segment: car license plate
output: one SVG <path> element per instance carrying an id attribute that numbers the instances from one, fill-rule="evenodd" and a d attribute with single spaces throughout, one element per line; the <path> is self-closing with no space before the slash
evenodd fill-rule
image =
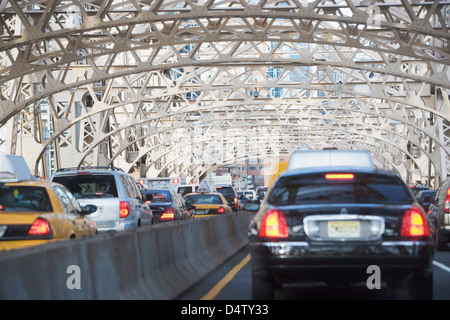
<path id="1" fill-rule="evenodd" d="M 0 226 L 0 238 L 3 237 L 4 234 L 7 228 L 7 226 Z"/>
<path id="2" fill-rule="evenodd" d="M 199 209 L 195 211 L 195 214 L 201 214 L 199 215 L 203 214 L 206 214 L 206 210 L 200 209 Z"/>
<path id="3" fill-rule="evenodd" d="M 328 236 L 331 238 L 356 238 L 360 236 L 360 225 L 359 221 L 329 221 L 328 224 Z"/>

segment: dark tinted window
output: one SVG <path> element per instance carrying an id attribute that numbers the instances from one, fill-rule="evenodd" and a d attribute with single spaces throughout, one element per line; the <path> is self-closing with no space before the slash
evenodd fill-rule
<path id="1" fill-rule="evenodd" d="M 395 177 L 376 174 L 369 174 L 355 173 L 353 179 L 345 180 L 329 180 L 325 178 L 325 173 L 314 174 L 283 177 L 278 181 L 270 195 L 269 203 L 277 205 L 302 204 L 349 203 L 374 203 L 397 204 L 409 203 L 413 201 L 412 195 L 408 191 L 407 187 L 403 184 L 401 180 Z"/>
<path id="2" fill-rule="evenodd" d="M 227 198 L 230 197 L 234 197 L 237 195 L 232 187 L 216 187 L 216 191 L 222 193 L 223 196 Z"/>
<path id="3" fill-rule="evenodd" d="M 118 197 L 117 187 L 115 182 L 114 175 L 110 174 L 76 174 L 78 175 L 62 176 L 55 176 L 52 181 L 59 183 L 63 185 L 70 190 L 70 191 L 77 199 L 82 198 L 107 198 Z"/>
<path id="4" fill-rule="evenodd" d="M 194 195 L 186 196 L 185 199 L 187 203 L 192 204 L 223 204 L 222 200 L 219 195 L 209 194 L 197 194 L 199 195 Z"/>
<path id="5" fill-rule="evenodd" d="M 194 191 L 192 186 L 185 186 L 183 187 L 179 187 L 178 189 L 178 193 L 184 196 L 185 195 L 189 193 L 195 192 Z"/>
<path id="6" fill-rule="evenodd" d="M 51 212 L 53 211 L 49 197 L 47 191 L 44 187 L 13 186 L 6 186 L 4 185 L 0 187 L 0 211 L 36 211 Z"/>
<path id="7" fill-rule="evenodd" d="M 169 190 L 164 190 L 160 191 L 149 191 L 143 192 L 144 196 L 145 199 L 147 195 L 152 195 L 152 198 L 151 203 L 161 203 L 172 202 L 172 199 Z"/>

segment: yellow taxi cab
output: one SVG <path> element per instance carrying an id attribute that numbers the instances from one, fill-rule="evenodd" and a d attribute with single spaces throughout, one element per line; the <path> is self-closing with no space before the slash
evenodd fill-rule
<path id="1" fill-rule="evenodd" d="M 198 191 L 199 192 L 186 194 L 184 198 L 185 198 L 186 203 L 191 209 L 194 218 L 199 218 L 203 217 L 214 216 L 220 214 L 232 213 L 233 209 L 228 205 L 228 202 L 222 194 L 217 192 L 210 192 L 205 189 L 199 188 Z"/>
<path id="2" fill-rule="evenodd" d="M 97 210 L 96 206 L 88 205 L 82 208 L 73 195 L 62 185 L 46 181 L 35 180 L 29 172 L 24 175 L 23 164 L 27 165 L 21 156 L 0 155 L 0 251 L 16 249 L 48 243 L 54 241 L 91 236 L 97 233 L 96 223 L 85 216 Z M 11 169 L 18 166 L 22 172 L 17 175 Z"/>
<path id="3" fill-rule="evenodd" d="M 288 161 L 281 160 L 277 162 L 273 165 L 272 171 L 270 176 L 270 180 L 268 186 L 270 188 L 279 176 L 286 170 L 288 165 Z"/>

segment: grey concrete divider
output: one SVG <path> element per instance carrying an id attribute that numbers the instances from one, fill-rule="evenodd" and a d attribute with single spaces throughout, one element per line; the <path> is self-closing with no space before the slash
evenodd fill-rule
<path id="1" fill-rule="evenodd" d="M 64 241 L 6 252 L 0 252 L 0 299 L 174 299 L 248 243 L 247 234 L 249 222 L 253 214 L 248 212 L 240 212 L 232 214 L 181 222 L 176 222 L 141 228 L 136 231 L 130 231 L 99 235 L 89 238 Z"/>

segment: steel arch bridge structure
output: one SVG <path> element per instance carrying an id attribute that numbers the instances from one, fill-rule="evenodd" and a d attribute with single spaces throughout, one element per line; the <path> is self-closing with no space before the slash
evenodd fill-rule
<path id="1" fill-rule="evenodd" d="M 149 176 L 184 175 L 192 182 L 199 181 L 215 168 L 244 159 L 289 153 L 305 143 L 312 148 L 330 147 L 370 150 L 377 166 L 397 171 L 406 181 L 417 181 L 435 186 L 450 173 L 450 84 L 449 79 L 450 51 L 449 34 L 450 1 L 387 1 L 219 0 L 162 1 L 154 0 L 27 0 L 0 0 L 0 85 L 0 153 L 22 154 L 36 173 L 48 175 L 49 158 L 53 159 L 52 167 L 117 165 L 126 170 Z"/>

